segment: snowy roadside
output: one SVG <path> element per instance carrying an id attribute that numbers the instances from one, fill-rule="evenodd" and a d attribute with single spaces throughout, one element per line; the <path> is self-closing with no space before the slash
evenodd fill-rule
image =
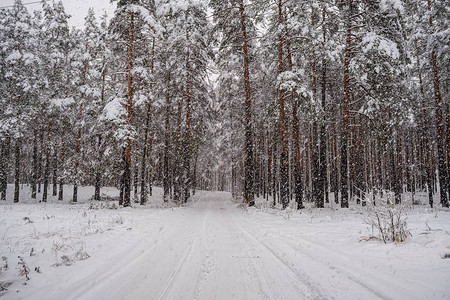
<path id="1" fill-rule="evenodd" d="M 50 203 L 24 204 L 0 203 L 0 256 L 7 258 L 1 262 L 0 283 L 9 289 L 0 293 L 7 299 L 126 299 L 244 299 L 450 299 L 448 279 L 450 272 L 450 259 L 443 259 L 450 251 L 450 212 L 431 209 L 419 206 L 407 211 L 408 228 L 412 235 L 403 243 L 384 243 L 380 241 L 360 241 L 362 237 L 373 234 L 369 225 L 365 224 L 363 211 L 354 207 L 347 209 L 306 209 L 299 211 L 283 211 L 267 208 L 260 199 L 256 208 L 243 209 L 231 202 L 229 193 L 209 192 L 198 192 L 188 208 L 163 208 L 158 188 L 151 205 L 143 207 L 136 205 L 132 208 L 110 209 L 112 202 L 89 203 L 87 195 L 92 191 L 81 189 L 84 201 L 74 205 L 50 199 Z M 29 274 L 24 274 L 20 256 L 29 270 Z M 108 192 L 114 196 L 113 188 Z"/>
<path id="2" fill-rule="evenodd" d="M 269 208 L 263 199 L 258 199 L 256 208 L 252 208 L 247 211 L 249 215 L 245 220 L 244 225 L 253 236 L 282 257 L 287 257 L 290 264 L 316 271 L 308 274 L 326 286 L 335 282 L 334 278 L 345 277 L 371 291 L 380 298 L 395 299 L 450 299 L 450 287 L 448 283 L 450 271 L 450 211 L 443 209 L 431 209 L 426 206 L 416 206 L 405 211 L 408 229 L 411 234 L 404 243 L 385 243 L 377 240 L 365 241 L 366 237 L 374 235 L 377 231 L 365 222 L 367 215 L 363 208 L 354 206 L 349 209 L 326 208 L 322 209 L 306 209 L 299 211 L 283 211 Z M 343 298 L 338 291 L 348 289 L 344 286 L 335 286 L 330 289 L 338 300 Z"/>
<path id="3" fill-rule="evenodd" d="M 126 252 L 153 228 L 146 223 L 154 222 L 158 214 L 166 210 L 159 199 L 160 191 L 157 187 L 152 203 L 144 207 L 136 204 L 133 208 L 117 209 L 117 201 L 89 201 L 92 187 L 80 187 L 80 202 L 76 204 L 68 204 L 70 197 L 61 202 L 54 197 L 50 197 L 48 203 L 37 203 L 35 199 L 27 198 L 27 189 L 23 189 L 22 197 L 20 203 L 13 204 L 11 199 L 0 204 L 0 295 L 12 296 L 12 293 L 17 293 L 16 297 L 21 298 L 21 291 L 26 290 L 29 296 L 41 287 L 50 285 L 56 287 L 58 283 L 51 280 L 62 280 L 68 273 L 72 273 L 72 269 L 88 273 L 94 268 L 98 267 L 97 263 Z M 118 191 L 114 188 L 105 188 L 101 190 L 105 196 L 117 196 Z M 71 279 L 77 279 L 73 274 Z"/>

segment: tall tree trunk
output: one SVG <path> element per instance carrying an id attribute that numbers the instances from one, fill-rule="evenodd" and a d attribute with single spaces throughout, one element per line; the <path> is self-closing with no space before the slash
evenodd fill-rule
<path id="1" fill-rule="evenodd" d="M 289 199 L 288 160 L 288 156 L 287 141 L 286 132 L 284 96 L 283 90 L 278 85 L 279 115 L 280 113 L 280 138 L 281 142 L 280 165 L 280 199 L 284 210 L 289 204 Z M 283 38 L 281 28 L 283 21 L 283 0 L 278 0 L 278 25 L 279 29 L 278 36 L 278 76 L 283 72 Z"/>
<path id="2" fill-rule="evenodd" d="M 60 201 L 64 200 L 63 199 L 64 187 L 64 176 L 60 176 L 59 184 L 58 199 Z M 61 160 L 61 166 L 64 166 L 65 158 L 65 146 L 64 135 L 64 131 L 63 134 L 61 138 L 61 152 L 60 156 Z"/>
<path id="3" fill-rule="evenodd" d="M 15 156 L 14 179 L 14 187 L 15 185 L 14 192 L 14 203 L 15 203 L 19 202 L 19 198 L 20 188 L 19 183 L 20 185 L 20 160 L 21 152 L 20 150 L 21 146 L 21 142 L 20 138 L 17 138 L 15 144 L 15 152 L 14 150 Z"/>
<path id="4" fill-rule="evenodd" d="M 191 85 L 190 78 L 190 52 L 188 46 L 186 57 L 186 89 L 185 100 L 186 108 L 185 131 L 185 136 L 184 159 L 184 171 L 183 176 L 184 202 L 186 203 L 190 196 L 190 190 L 189 192 L 190 184 L 190 140 L 191 130 L 190 125 L 191 127 L 190 106 L 190 83 Z M 190 34 L 186 33 L 186 37 L 189 42 L 189 35 Z"/>
<path id="5" fill-rule="evenodd" d="M 317 192 L 318 190 L 318 207 L 324 207 L 324 199 L 326 196 L 326 201 L 328 204 L 328 197 L 327 174 L 327 164 L 326 160 L 327 154 L 326 152 L 327 148 L 325 127 L 326 125 L 326 79 L 327 63 L 325 57 L 327 56 L 323 52 L 322 64 L 321 101 L 321 106 L 323 111 L 323 115 L 320 124 L 319 134 L 320 140 L 319 152 L 318 185 Z M 325 27 L 326 21 L 325 19 L 326 15 L 326 10 L 324 6 L 322 13 L 323 42 L 323 46 L 325 49 L 326 35 Z"/>
<path id="6" fill-rule="evenodd" d="M 136 164 L 135 163 L 134 170 L 134 176 L 133 180 L 134 190 L 133 195 L 134 201 L 135 203 L 139 203 L 138 195 L 138 191 L 139 175 L 138 165 Z"/>
<path id="7" fill-rule="evenodd" d="M 165 124 L 164 152 L 163 155 L 163 187 L 164 195 L 163 193 L 164 202 L 167 202 L 170 195 L 169 174 L 169 155 L 170 121 L 169 117 L 170 115 L 170 73 L 168 73 L 167 83 L 166 100 Z"/>
<path id="8" fill-rule="evenodd" d="M 296 100 L 292 94 L 291 99 L 293 107 L 292 109 L 293 131 L 292 130 L 293 137 L 292 137 L 294 145 L 294 159 L 295 157 L 294 166 L 294 186 L 295 200 L 297 204 L 297 209 L 301 209 L 304 208 L 303 203 L 303 191 L 302 184 L 301 165 L 300 142 L 300 133 L 298 113 L 298 109 L 299 103 L 297 99 Z M 287 42 L 287 52 L 289 68 L 292 72 L 293 68 L 293 62 L 292 57 L 290 39 Z M 269 171 L 270 169 L 270 161 L 269 162 Z M 290 36 L 287 34 L 288 38 Z M 270 154 L 268 158 L 270 159 Z"/>
<path id="9" fill-rule="evenodd" d="M 78 175 L 80 159 L 81 149 L 81 141 L 82 129 L 81 124 L 78 129 L 77 137 L 77 141 L 75 153 L 75 161 L 74 176 L 74 180 L 73 195 L 72 202 L 76 203 L 78 199 L 78 184 L 79 180 Z M 83 90 L 81 93 L 81 101 L 79 109 L 79 117 L 81 121 L 83 118 L 83 99 L 85 98 L 85 94 Z M 85 61 L 82 76 L 82 85 L 83 87 L 86 83 L 86 78 L 88 70 L 88 65 Z M 87 45 L 86 47 L 86 52 L 87 50 Z"/>
<path id="10" fill-rule="evenodd" d="M 272 160 L 273 156 L 272 151 L 272 146 L 270 141 L 271 137 L 268 133 L 267 152 L 268 159 L 267 166 L 267 195 L 268 193 L 267 200 L 269 199 L 268 195 L 273 196 L 272 185 Z"/>
<path id="11" fill-rule="evenodd" d="M 74 176 L 74 180 L 73 193 L 72 202 L 76 203 L 78 199 L 78 174 L 79 162 L 79 158 L 81 147 L 81 128 L 79 128 L 78 131 L 77 137 L 77 141 L 75 155 L 76 156 L 75 161 Z"/>
<path id="12" fill-rule="evenodd" d="M 52 125 L 50 121 L 48 124 L 46 141 L 45 148 L 45 164 L 43 178 L 43 187 L 42 202 L 47 202 L 48 194 L 49 177 L 50 167 L 50 158 L 51 154 L 50 143 L 50 137 L 51 127 Z"/>
<path id="13" fill-rule="evenodd" d="M 100 134 L 97 137 L 97 166 L 95 172 L 94 194 L 94 200 L 99 201 L 100 199 L 101 182 L 102 176 L 102 171 L 101 173 L 102 168 L 101 165 L 103 153 L 101 144 L 101 140 L 102 138 Z"/>
<path id="14" fill-rule="evenodd" d="M 353 13 L 353 0 L 347 0 L 348 12 L 346 23 L 346 42 L 344 64 L 344 93 L 343 116 L 343 133 L 341 143 L 341 208 L 349 208 L 348 195 L 348 149 L 349 132 L 350 110 L 350 62 L 351 50 L 352 28 L 352 24 L 351 20 Z"/>
<path id="15" fill-rule="evenodd" d="M 53 177 L 52 181 L 53 185 L 52 190 L 52 196 L 57 196 L 57 171 L 58 163 L 57 150 L 57 146 L 55 145 L 53 157 L 53 166 L 52 164 L 53 170 Z"/>
<path id="16" fill-rule="evenodd" d="M 124 201 L 125 180 L 125 174 L 126 156 L 126 147 L 123 147 L 122 152 L 122 164 L 123 170 L 120 177 L 119 188 L 119 205 L 123 205 Z"/>
<path id="17" fill-rule="evenodd" d="M 38 152 L 37 145 L 37 133 L 38 132 L 34 131 L 33 148 L 33 158 L 32 169 L 31 188 L 31 197 L 32 199 L 36 199 L 37 186 L 37 182 L 38 162 L 38 157 L 37 150 Z"/>
<path id="18" fill-rule="evenodd" d="M 2 201 L 6 201 L 7 188 L 7 181 L 9 168 L 10 146 L 10 139 L 9 137 L 5 137 L 2 141 L 1 148 L 1 163 L 0 168 L 1 166 L 0 175 L 0 187 L 1 199 Z"/>
<path id="19" fill-rule="evenodd" d="M 321 199 L 320 185 L 321 185 L 319 176 L 320 178 L 319 146 L 320 142 L 318 134 L 318 121 L 316 117 L 312 123 L 311 146 L 311 151 L 312 159 L 311 164 L 312 174 L 311 187 L 312 197 L 317 207 L 323 207 L 323 196 Z M 313 47 L 312 54 L 312 85 L 313 99 L 314 103 L 318 103 L 317 92 L 317 64 L 316 53 Z M 316 25 L 315 10 L 313 5 L 311 5 L 311 24 L 314 29 Z"/>
<path id="20" fill-rule="evenodd" d="M 132 76 L 133 62 L 133 53 L 134 31 L 134 12 L 130 12 L 130 26 L 129 33 L 128 58 L 128 91 L 127 114 L 128 123 L 131 127 L 132 124 L 133 108 L 133 80 Z M 131 158 L 132 150 L 131 139 L 127 138 L 126 150 L 126 154 L 124 176 L 124 200 L 123 205 L 124 207 L 131 206 Z"/>
<path id="21" fill-rule="evenodd" d="M 182 128 L 181 130 L 182 116 L 182 104 L 183 104 L 181 99 L 178 100 L 177 115 L 177 121 L 175 143 L 175 162 L 173 168 L 173 178 L 174 200 L 177 203 L 179 203 L 182 197 L 182 201 L 184 204 L 184 198 L 181 194 L 182 188 L 184 192 L 184 186 L 183 182 L 184 178 L 184 167 L 183 170 L 180 166 L 180 156 L 183 156 L 184 161 L 184 152 L 183 148 L 181 144 L 181 134 Z"/>
<path id="22" fill-rule="evenodd" d="M 192 179 L 192 193 L 194 196 L 196 192 L 197 182 L 197 171 L 198 153 L 198 147 L 197 145 L 194 156 L 195 157 L 194 160 L 193 176 Z"/>
<path id="23" fill-rule="evenodd" d="M 417 49 L 416 53 L 418 69 L 419 81 L 421 97 L 421 103 L 422 107 L 421 112 L 421 133 L 420 137 L 422 144 L 423 154 L 423 162 L 425 166 L 425 173 L 426 181 L 428 192 L 428 197 L 429 203 L 431 208 L 433 208 L 433 194 L 432 181 L 433 171 L 432 162 L 429 158 L 431 151 L 429 144 L 428 133 L 428 121 L 426 109 L 426 104 L 425 97 L 424 88 L 421 69 L 420 57 Z"/>
<path id="24" fill-rule="evenodd" d="M 145 205 L 147 201 L 148 193 L 146 186 L 146 175 L 149 177 L 148 180 L 151 181 L 151 175 L 147 172 L 146 168 L 147 164 L 147 160 L 146 155 L 147 157 L 147 151 L 150 157 L 151 153 L 151 146 L 147 150 L 148 142 L 151 120 L 152 95 L 150 95 L 147 105 L 147 111 L 145 128 L 144 137 L 144 143 L 143 141 L 144 146 L 142 158 L 141 169 L 141 195 L 140 204 Z M 155 44 L 155 36 L 152 39 L 151 64 L 150 69 L 152 76 L 154 72 L 154 66 Z M 153 82 L 154 78 L 152 77 L 149 84 L 149 93 L 153 93 Z M 151 185 L 150 181 L 148 185 Z"/>
<path id="25" fill-rule="evenodd" d="M 153 139 L 151 137 L 149 140 L 149 146 L 148 150 L 149 156 L 149 162 L 148 181 L 148 188 L 149 196 L 152 196 L 152 190 L 154 174 L 153 172 L 154 168 L 153 161 L 151 156 L 153 143 Z"/>
<path id="26" fill-rule="evenodd" d="M 448 170 L 447 174 L 448 178 L 447 177 L 448 185 L 447 183 L 448 195 L 450 199 L 450 102 L 448 99 L 447 101 L 447 113 L 446 117 L 447 127 L 447 172 Z M 446 91 L 446 95 L 449 95 L 448 90 Z"/>
<path id="27" fill-rule="evenodd" d="M 395 202 L 395 204 L 400 204 L 401 202 L 402 187 L 401 164 L 401 143 L 398 131 L 396 130 L 394 134 L 395 139 L 393 160 L 393 173 L 395 174 L 393 182 L 394 186 Z"/>
<path id="28" fill-rule="evenodd" d="M 46 154 L 45 152 L 46 157 L 45 166 L 43 177 L 43 187 L 42 202 L 47 202 L 48 194 L 48 183 L 49 179 L 50 159 L 50 150 L 47 144 L 46 150 Z M 49 143 L 49 141 L 46 142 Z"/>
<path id="29" fill-rule="evenodd" d="M 245 151 L 246 155 L 245 159 L 244 176 L 245 176 L 244 183 L 244 201 L 250 206 L 254 206 L 253 177 L 253 146 L 252 127 L 251 104 L 251 96 L 250 83 L 249 66 L 248 43 L 245 19 L 245 15 L 244 0 L 240 0 L 239 4 L 240 14 L 241 31 L 243 42 L 242 50 L 243 49 L 245 96 L 246 101 L 245 110 Z"/>
<path id="30" fill-rule="evenodd" d="M 436 120 L 436 130 L 437 134 L 436 138 L 437 142 L 438 162 L 439 180 L 441 203 L 443 207 L 449 207 L 449 203 L 448 199 L 447 194 L 449 187 L 448 177 L 447 170 L 445 162 L 445 126 L 443 114 L 443 109 L 444 111 L 440 89 L 440 82 L 437 63 L 436 50 L 435 52 L 434 46 L 431 51 L 431 61 L 433 73 L 434 89 L 434 95 L 436 106 L 435 110 Z M 430 13 L 429 23 L 431 31 L 432 29 L 433 21 Z M 431 0 L 428 0 L 428 9 L 431 14 Z"/>
<path id="31" fill-rule="evenodd" d="M 272 144 L 272 149 L 273 147 L 272 154 L 272 181 L 273 199 L 273 206 L 276 206 L 277 192 L 277 187 L 276 189 L 277 183 L 276 185 L 277 180 L 276 179 L 277 161 L 277 149 L 275 139 Z"/>
<path id="32" fill-rule="evenodd" d="M 41 193 L 41 186 L 43 177 L 42 168 L 42 157 L 44 149 L 44 130 L 42 130 L 40 134 L 40 145 L 38 153 L 38 172 L 37 176 L 38 180 L 38 193 Z"/>

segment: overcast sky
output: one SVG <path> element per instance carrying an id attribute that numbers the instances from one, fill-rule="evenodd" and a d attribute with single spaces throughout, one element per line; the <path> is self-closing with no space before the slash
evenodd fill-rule
<path id="1" fill-rule="evenodd" d="M 98 17 L 98 18 L 106 12 L 110 18 L 113 14 L 116 4 L 111 4 L 109 0 L 62 0 L 64 6 L 66 11 L 71 17 L 69 20 L 69 26 L 75 26 L 81 28 L 84 26 L 84 19 L 87 14 L 89 8 L 93 7 Z M 39 0 L 22 0 L 22 3 L 30 10 L 41 10 L 41 4 Z M 14 0 L 0 0 L 0 7 L 10 6 L 14 4 Z M 27 3 L 33 3 L 28 5 Z"/>

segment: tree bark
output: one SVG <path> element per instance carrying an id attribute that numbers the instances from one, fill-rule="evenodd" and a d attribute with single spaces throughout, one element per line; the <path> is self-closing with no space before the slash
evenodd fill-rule
<path id="1" fill-rule="evenodd" d="M 45 165 L 43 183 L 43 187 L 42 202 L 47 202 L 48 194 L 48 181 L 49 177 L 50 159 L 50 150 L 47 144 L 46 151 L 46 158 Z"/>
<path id="2" fill-rule="evenodd" d="M 253 146 L 252 127 L 251 104 L 251 96 L 250 83 L 249 66 L 248 47 L 248 43 L 245 19 L 245 15 L 244 0 L 240 0 L 239 5 L 240 15 L 241 31 L 243 42 L 243 47 L 244 75 L 245 97 L 246 101 L 245 110 L 245 151 L 246 155 L 245 160 L 245 168 L 244 197 L 244 201 L 250 206 L 254 206 L 253 177 Z"/>
<path id="3" fill-rule="evenodd" d="M 438 156 L 438 160 L 439 180 L 441 203 L 443 207 L 449 207 L 449 203 L 448 199 L 447 194 L 449 187 L 448 177 L 446 165 L 445 160 L 445 126 L 443 114 L 443 106 L 441 94 L 440 89 L 440 82 L 438 69 L 437 62 L 436 52 L 434 48 L 431 51 L 431 61 L 433 73 L 434 90 L 436 123 L 436 133 L 437 131 L 436 141 Z M 430 28 L 432 31 L 432 16 L 430 14 L 429 22 Z M 428 0 L 428 9 L 431 13 L 431 0 Z"/>
<path id="4" fill-rule="evenodd" d="M 152 95 L 150 95 L 147 105 L 147 111 L 145 128 L 144 137 L 144 146 L 142 158 L 141 169 L 141 195 L 140 204 L 145 205 L 148 199 L 148 194 L 146 186 L 146 175 L 149 177 L 148 180 L 151 181 L 151 175 L 147 175 L 146 164 L 147 166 L 147 152 L 149 152 L 149 157 L 151 154 L 151 145 L 147 151 L 148 142 L 151 120 L 151 111 L 152 103 L 151 99 Z M 153 76 L 154 66 L 155 44 L 155 36 L 152 39 L 151 63 L 150 70 Z M 153 78 L 151 78 L 149 85 L 149 92 L 152 93 L 153 91 Z M 148 184 L 151 185 L 151 183 Z"/>
<path id="5" fill-rule="evenodd" d="M 10 146 L 10 139 L 9 137 L 5 137 L 2 141 L 1 148 L 1 156 L 0 185 L 1 200 L 6 202 L 7 186 L 7 181 L 9 168 Z"/>
<path id="6" fill-rule="evenodd" d="M 181 195 L 181 191 L 184 190 L 184 186 L 183 182 L 184 178 L 184 167 L 183 170 L 180 166 L 181 162 L 180 161 L 180 156 L 183 156 L 184 161 L 184 152 L 182 148 L 181 141 L 181 134 L 182 128 L 181 130 L 182 120 L 182 104 L 183 104 L 181 99 L 178 100 L 177 115 L 177 119 L 175 143 L 175 161 L 172 172 L 173 172 L 173 179 L 174 201 L 179 203 L 182 198 L 182 203 L 184 203 L 184 196 Z"/>
<path id="7" fill-rule="evenodd" d="M 346 42 L 344 64 L 344 92 L 343 115 L 343 132 L 341 144 L 341 208 L 349 208 L 348 195 L 348 149 L 349 132 L 350 110 L 350 63 L 351 49 L 352 27 L 351 20 L 353 12 L 353 0 L 347 0 L 348 12 L 346 27 Z"/>
<path id="8" fill-rule="evenodd" d="M 122 164 L 123 170 L 120 177 L 119 188 L 119 204 L 120 206 L 123 205 L 124 201 L 124 196 L 125 178 L 125 174 L 126 156 L 126 147 L 123 147 L 122 152 Z"/>
<path id="9" fill-rule="evenodd" d="M 186 108 L 185 131 L 185 136 L 184 159 L 183 185 L 183 191 L 184 197 L 184 203 L 186 203 L 190 196 L 190 190 L 189 192 L 190 184 L 190 140 L 191 130 L 190 125 L 191 127 L 190 106 L 190 72 L 190 52 L 188 46 L 186 57 L 186 89 L 185 100 Z M 187 32 L 186 35 L 187 41 L 189 41 L 189 35 Z"/>
<path id="10" fill-rule="evenodd" d="M 100 134 L 97 137 L 97 166 L 95 174 L 94 193 L 94 200 L 98 201 L 100 200 L 101 182 L 102 177 L 101 168 L 102 170 L 101 165 L 103 152 L 101 148 L 101 140 L 102 138 Z"/>
<path id="11" fill-rule="evenodd" d="M 289 203 L 289 195 L 288 164 L 288 153 L 287 144 L 286 129 L 285 116 L 284 93 L 282 89 L 278 86 L 279 113 L 280 115 L 280 138 L 281 142 L 280 163 L 280 200 L 282 204 L 283 209 L 287 207 Z M 278 34 L 278 76 L 283 72 L 283 38 L 281 28 L 283 21 L 283 0 L 278 0 L 278 25 L 279 29 Z"/>
<path id="12" fill-rule="evenodd" d="M 57 150 L 57 146 L 55 145 L 53 157 L 53 166 L 52 164 L 53 172 L 53 177 L 52 181 L 53 185 L 52 190 L 52 196 L 57 196 L 57 171 L 58 163 Z"/>
<path id="13" fill-rule="evenodd" d="M 36 199 L 37 185 L 37 177 L 38 167 L 38 163 L 37 150 L 38 152 L 37 145 L 37 135 L 36 131 L 34 131 L 33 148 L 33 159 L 32 168 L 31 187 L 31 197 L 32 199 Z"/>
<path id="14" fill-rule="evenodd" d="M 129 33 L 128 58 L 128 93 L 127 110 L 127 114 L 128 124 L 132 127 L 133 105 L 133 80 L 132 76 L 133 62 L 133 53 L 134 31 L 134 12 L 130 12 L 130 26 Z M 124 177 L 124 199 L 123 206 L 126 207 L 131 206 L 131 158 L 132 150 L 131 139 L 127 137 L 126 147 L 126 151 Z"/>
<path id="15" fill-rule="evenodd" d="M 59 183 L 58 200 L 61 201 L 63 200 L 64 186 L 64 180 L 63 176 L 60 176 Z M 61 139 L 61 155 L 60 153 L 61 161 L 61 165 L 64 166 L 65 158 L 65 149 L 64 132 Z"/>
<path id="16" fill-rule="evenodd" d="M 169 174 L 169 148 L 170 126 L 170 121 L 169 117 L 170 111 L 170 73 L 168 73 L 167 80 L 166 102 L 165 123 L 165 135 L 164 142 L 163 165 L 163 187 L 164 195 L 163 193 L 164 202 L 167 202 L 170 195 Z"/>
<path id="17" fill-rule="evenodd" d="M 74 179 L 73 193 L 72 202 L 76 203 L 78 199 L 78 176 L 79 160 L 79 156 L 81 148 L 81 128 L 79 128 L 78 131 L 77 137 L 77 141 L 75 155 L 76 156 L 75 160 Z"/>
<path id="18" fill-rule="evenodd" d="M 15 152 L 14 150 L 15 156 L 14 179 L 14 187 L 15 185 L 14 192 L 14 203 L 15 203 L 19 202 L 19 198 L 20 188 L 19 183 L 20 185 L 20 160 L 21 152 L 20 150 L 21 146 L 21 142 L 20 138 L 17 138 L 15 144 Z"/>
<path id="19" fill-rule="evenodd" d="M 323 115 L 320 124 L 319 134 L 320 140 L 319 151 L 318 186 L 317 190 L 318 194 L 318 207 L 324 207 L 324 200 L 326 197 L 326 201 L 328 204 L 328 197 L 327 174 L 327 164 L 326 159 L 327 155 L 326 138 L 326 128 L 325 130 L 326 122 L 326 71 L 327 63 L 325 57 L 327 56 L 323 52 L 322 65 L 321 100 L 321 106 L 323 111 Z M 326 10 L 324 6 L 322 14 L 323 38 L 323 47 L 325 47 L 326 37 L 325 24 Z"/>
<path id="20" fill-rule="evenodd" d="M 425 98 L 424 87 L 421 70 L 420 57 L 417 49 L 416 53 L 418 69 L 419 82 L 421 98 L 421 103 L 422 107 L 421 112 L 421 123 L 420 134 L 421 146 L 423 154 L 423 162 L 425 170 L 426 183 L 428 192 L 428 201 L 431 208 L 433 208 L 433 194 L 432 181 L 433 171 L 432 162 L 429 158 L 431 152 L 430 150 L 428 136 L 428 120 L 426 110 L 426 103 Z"/>

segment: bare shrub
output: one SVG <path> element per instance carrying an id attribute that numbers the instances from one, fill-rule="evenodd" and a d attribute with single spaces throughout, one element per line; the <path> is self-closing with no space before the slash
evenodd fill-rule
<path id="1" fill-rule="evenodd" d="M 236 207 L 241 209 L 245 212 L 248 212 L 248 204 L 243 202 L 241 203 L 239 203 Z"/>
<path id="2" fill-rule="evenodd" d="M 19 260 L 18 265 L 19 275 L 21 276 L 25 276 L 27 281 L 30 280 L 29 276 L 30 270 L 28 266 L 25 262 L 23 258 L 20 256 L 18 256 Z"/>
<path id="3" fill-rule="evenodd" d="M 82 250 L 81 248 L 80 250 L 79 250 L 73 254 L 73 260 L 79 260 L 77 261 L 85 260 L 89 258 L 90 258 L 90 256 L 87 252 Z"/>
<path id="4" fill-rule="evenodd" d="M 121 215 L 116 215 L 118 216 L 110 216 L 111 220 L 110 222 L 113 224 L 117 224 L 121 225 L 124 224 L 124 220 Z"/>
<path id="5" fill-rule="evenodd" d="M 374 233 L 373 236 L 366 239 L 369 240 L 379 238 L 385 243 L 390 242 L 404 242 L 408 236 L 412 236 L 407 228 L 406 206 L 402 204 L 394 205 L 392 200 L 387 198 L 376 202 L 375 206 L 370 200 L 366 209 L 365 220 L 366 223 L 372 226 L 372 232 L 375 228 L 379 234 L 377 237 Z"/>

